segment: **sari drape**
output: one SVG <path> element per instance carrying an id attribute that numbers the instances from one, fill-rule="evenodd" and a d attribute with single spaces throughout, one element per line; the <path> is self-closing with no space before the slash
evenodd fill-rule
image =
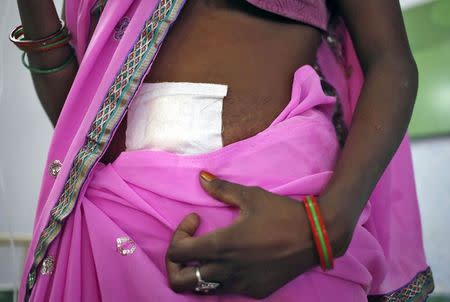
<path id="1" fill-rule="evenodd" d="M 56 177 L 45 171 L 38 202 L 32 241 L 28 252 L 19 294 L 20 300 L 51 301 L 139 300 L 190 301 L 202 299 L 210 301 L 245 300 L 240 297 L 203 297 L 173 294 L 168 287 L 162 260 L 170 233 L 183 216 L 194 209 L 206 220 L 199 232 L 205 232 L 231 223 L 236 213 L 212 200 L 200 189 L 197 179 L 199 169 L 207 169 L 231 181 L 261 186 L 275 193 L 294 197 L 306 194 L 318 194 L 330 176 L 339 151 L 331 120 L 334 98 L 324 94 L 317 74 L 309 65 L 298 68 L 293 80 L 292 97 L 288 105 L 267 130 L 251 138 L 204 155 L 183 157 L 165 152 L 124 152 L 112 164 L 104 165 L 98 161 L 103 154 L 152 64 L 167 33 L 183 7 L 185 0 L 108 0 L 90 39 L 91 11 L 101 0 L 68 0 L 66 4 L 66 22 L 73 35 L 73 43 L 80 66 L 55 129 L 48 155 L 47 166 L 57 159 L 63 164 Z M 300 276 L 271 296 L 270 301 L 298 301 L 299 297 L 321 301 L 362 301 L 370 294 L 394 297 L 414 285 L 419 289 L 414 295 L 418 300 L 432 289 L 432 278 L 425 261 L 409 146 L 406 137 L 375 190 L 362 214 L 349 249 L 336 263 L 336 269 L 327 273 L 314 270 Z M 340 41 L 339 56 L 325 38 L 318 52 L 318 62 L 325 77 L 336 89 L 343 106 L 345 119 L 349 125 L 363 82 L 363 76 L 345 25 L 341 24 L 335 32 Z M 136 250 L 126 258 L 116 251 L 115 241 L 124 236 L 133 239 Z M 337 300 L 334 290 L 343 292 Z M 52 265 L 52 271 L 42 270 Z"/>

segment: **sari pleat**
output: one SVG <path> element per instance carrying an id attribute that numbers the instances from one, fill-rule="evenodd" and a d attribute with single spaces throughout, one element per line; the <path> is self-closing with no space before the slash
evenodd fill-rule
<path id="1" fill-rule="evenodd" d="M 62 296 L 65 301 L 82 301 L 82 297 L 88 296 L 95 301 L 99 296 L 102 301 L 156 301 L 251 301 L 247 298 L 238 296 L 217 296 L 203 297 L 188 293 L 178 295 L 169 288 L 164 257 L 174 230 L 183 217 L 192 212 L 198 213 L 202 220 L 198 235 L 203 234 L 232 223 L 238 214 L 237 210 L 215 200 L 201 189 L 198 178 L 199 170 L 205 169 L 231 181 L 262 187 L 272 192 L 297 198 L 306 194 L 318 194 L 330 177 L 339 149 L 331 118 L 335 98 L 325 95 L 320 84 L 319 76 L 311 66 L 303 66 L 297 70 L 294 76 L 292 98 L 287 106 L 267 129 L 252 137 L 224 147 L 216 151 L 198 155 L 178 155 L 170 152 L 145 150 L 124 152 L 112 163 L 106 165 L 99 163 L 95 166 L 91 179 L 73 214 L 68 220 L 62 235 L 60 247 L 53 255 L 57 267 L 52 278 L 59 279 L 61 292 L 50 297 L 49 301 L 58 301 Z M 299 276 L 268 298 L 267 301 L 298 301 L 299 295 L 309 301 L 362 301 L 360 297 L 366 297 L 374 276 L 386 274 L 380 270 L 386 260 L 376 239 L 364 226 L 370 219 L 370 202 L 359 220 L 350 248 L 344 257 L 337 259 L 335 269 L 326 273 L 316 269 Z M 117 238 L 127 238 L 134 241 L 135 251 L 125 256 L 118 252 L 116 245 Z M 44 282 L 40 282 L 36 294 L 44 294 L 55 286 L 44 288 Z M 94 284 L 86 286 L 86 280 L 91 280 Z M 342 294 L 335 298 L 336 289 Z M 91 269 L 83 270 L 88 265 Z"/>

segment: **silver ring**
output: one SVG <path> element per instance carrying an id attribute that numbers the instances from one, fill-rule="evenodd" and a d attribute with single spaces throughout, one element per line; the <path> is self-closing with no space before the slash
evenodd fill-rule
<path id="1" fill-rule="evenodd" d="M 214 290 L 218 288 L 221 284 L 217 282 L 208 282 L 203 280 L 200 273 L 200 268 L 198 267 L 196 267 L 195 273 L 197 280 L 197 284 L 194 290 L 199 293 L 208 293 L 212 290 Z"/>

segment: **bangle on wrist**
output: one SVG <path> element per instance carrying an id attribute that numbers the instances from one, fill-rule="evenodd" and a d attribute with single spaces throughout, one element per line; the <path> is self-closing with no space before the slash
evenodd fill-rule
<path id="1" fill-rule="evenodd" d="M 321 269 L 322 268 L 324 271 L 333 269 L 334 265 L 333 253 L 329 241 L 328 233 L 327 233 L 320 210 L 315 197 L 311 195 L 304 197 L 304 205 L 311 228 L 312 233 L 316 248 L 319 255 Z"/>
<path id="2" fill-rule="evenodd" d="M 26 52 L 23 52 L 22 57 L 22 62 L 24 66 L 32 72 L 38 74 L 49 74 L 58 72 L 66 68 L 75 58 L 75 53 L 73 49 L 72 47 L 68 58 L 60 65 L 56 67 L 50 68 L 39 68 L 30 66 L 26 61 Z"/>
<path id="3" fill-rule="evenodd" d="M 22 25 L 17 26 L 11 33 L 9 37 L 10 41 L 14 43 L 17 47 L 23 51 L 30 53 L 31 52 L 37 52 L 48 51 L 48 50 L 67 45 L 71 39 L 71 35 L 65 24 L 63 20 L 60 20 L 61 25 L 59 30 L 43 38 L 34 40 L 28 40 L 24 38 L 25 33 Z"/>

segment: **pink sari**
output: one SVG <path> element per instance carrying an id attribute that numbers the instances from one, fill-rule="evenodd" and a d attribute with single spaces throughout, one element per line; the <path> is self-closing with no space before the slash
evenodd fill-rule
<path id="1" fill-rule="evenodd" d="M 248 185 L 258 185 L 274 193 L 295 198 L 307 194 L 319 194 L 331 176 L 339 151 L 334 128 L 331 119 L 335 98 L 324 94 L 318 75 L 310 65 L 299 68 L 293 77 L 291 101 L 267 129 L 251 138 L 235 143 L 213 152 L 192 156 L 182 156 L 160 151 L 143 151 L 123 152 L 114 162 L 107 165 L 98 162 L 151 66 L 168 30 L 184 4 L 184 0 L 108 0 L 91 40 L 88 44 L 91 8 L 97 3 L 93 0 L 71 0 L 66 3 L 67 24 L 72 32 L 80 68 L 58 122 L 49 152 L 48 166 L 57 158 L 63 163 L 57 177 L 45 172 L 39 199 L 33 236 L 24 269 L 19 300 L 49 301 L 250 301 L 240 296 L 202 296 L 174 293 L 169 289 L 164 262 L 164 256 L 173 230 L 185 215 L 196 211 L 202 218 L 200 234 L 231 224 L 236 215 L 236 211 L 209 197 L 200 187 L 197 173 L 203 168 L 227 180 Z M 316 268 L 296 278 L 269 297 L 265 301 L 367 301 L 367 295 L 380 295 L 386 301 L 423 301 L 433 287 L 431 273 L 426 264 L 422 245 L 421 230 L 408 142 L 406 138 L 379 183 L 361 216 L 347 253 L 336 261 L 335 269 L 325 273 Z M 344 26 L 337 30 L 341 48 L 333 52 L 325 38 L 318 54 L 318 62 L 326 79 L 336 88 L 343 105 L 346 122 L 350 122 L 363 81 L 362 73 Z M 350 66 L 354 69 L 351 75 L 343 71 Z M 118 239 L 126 242 L 118 245 Z"/>

